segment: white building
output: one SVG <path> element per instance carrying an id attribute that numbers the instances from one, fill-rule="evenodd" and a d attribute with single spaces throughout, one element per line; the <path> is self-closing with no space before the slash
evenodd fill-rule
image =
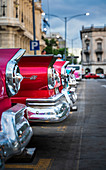
<path id="1" fill-rule="evenodd" d="M 78 56 L 77 61 L 77 63 L 80 63 L 81 61 L 81 54 L 82 48 L 69 48 L 68 51 L 68 56 L 71 56 L 73 53 L 74 56 Z"/>

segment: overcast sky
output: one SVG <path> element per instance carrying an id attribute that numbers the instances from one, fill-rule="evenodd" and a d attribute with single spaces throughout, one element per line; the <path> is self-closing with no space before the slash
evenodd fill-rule
<path id="1" fill-rule="evenodd" d="M 82 16 L 74 18 L 67 22 L 67 43 L 68 47 L 72 47 L 72 39 L 77 39 L 73 41 L 73 46 L 74 48 L 79 47 L 81 47 L 80 32 L 81 29 L 84 24 L 84 27 L 89 27 L 93 24 L 95 27 L 98 26 L 104 26 L 106 23 L 106 0 L 42 0 L 42 9 L 43 9 L 45 13 L 50 14 L 56 15 L 60 17 L 70 17 L 78 14 L 82 14 L 88 12 L 91 14 L 88 16 Z M 59 32 L 62 36 L 64 39 L 65 29 L 64 22 L 57 18 L 49 16 L 50 30 L 48 27 L 48 33 L 53 32 Z"/>

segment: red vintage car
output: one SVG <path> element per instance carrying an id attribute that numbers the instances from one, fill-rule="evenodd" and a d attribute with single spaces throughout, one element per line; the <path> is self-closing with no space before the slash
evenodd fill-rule
<path id="1" fill-rule="evenodd" d="M 22 80 L 23 79 L 21 75 L 19 70 L 18 63 L 20 59 L 25 52 L 25 50 L 21 49 L 0 49 L 0 167 L 4 166 L 3 165 L 3 161 L 16 154 L 22 153 L 22 152 L 28 143 L 33 133 L 32 134 L 32 129 L 29 124 L 27 120 L 24 116 L 24 112 L 26 108 L 27 107 L 23 104 L 16 104 L 16 105 L 12 107 L 10 97 L 16 94 L 18 91 L 20 87 L 20 83 Z"/>
<path id="2" fill-rule="evenodd" d="M 64 120 L 69 114 L 70 110 L 69 104 L 67 102 L 66 98 L 64 94 L 60 93 L 59 89 L 61 85 L 60 80 L 59 74 L 58 73 L 53 67 L 53 65 L 57 58 L 53 55 L 33 55 L 25 56 L 25 55 L 20 59 L 19 64 L 20 72 L 24 78 L 21 84 L 21 87 L 17 94 L 11 98 L 13 104 L 14 103 L 22 103 L 27 105 L 27 107 L 26 116 L 30 123 L 31 122 L 56 122 Z"/>
<path id="3" fill-rule="evenodd" d="M 56 61 L 53 66 L 54 66 L 54 67 L 59 74 L 61 78 L 61 85 L 59 89 L 61 93 L 63 93 L 66 97 L 68 103 L 69 103 L 71 110 L 74 110 L 72 111 L 76 110 L 76 107 L 72 105 L 75 103 L 75 102 L 77 98 L 75 92 L 75 90 L 73 93 L 72 86 L 72 82 L 70 86 L 69 82 L 70 84 L 70 78 L 71 80 L 73 79 L 70 75 L 74 74 L 70 72 L 72 71 L 67 72 L 67 69 L 66 69 L 69 62 L 70 61 L 64 61 L 61 59 L 59 59 L 57 60 Z M 75 83 L 74 86 L 76 85 Z"/>
<path id="4" fill-rule="evenodd" d="M 61 86 L 59 87 L 60 91 L 64 88 L 68 87 L 67 86 L 67 83 L 68 79 L 67 78 L 66 67 L 68 63 L 67 61 L 62 61 L 64 60 L 57 59 L 53 66 L 57 72 L 58 72 L 60 77 L 61 77 L 60 82 L 61 80 Z"/>
<path id="5" fill-rule="evenodd" d="M 91 73 L 89 73 L 85 75 L 86 80 L 87 79 L 94 78 L 95 79 L 100 78 L 97 74 Z"/>

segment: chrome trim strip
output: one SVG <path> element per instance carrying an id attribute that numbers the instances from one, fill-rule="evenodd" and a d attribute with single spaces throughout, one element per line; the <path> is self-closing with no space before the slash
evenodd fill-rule
<path id="1" fill-rule="evenodd" d="M 54 56 L 55 58 L 55 55 L 53 54 L 39 55 L 32 55 L 28 54 L 30 55 L 25 55 L 22 57 L 47 57 Z"/>
<path id="2" fill-rule="evenodd" d="M 64 94 L 61 93 L 57 94 L 57 95 L 50 98 L 45 98 L 47 99 L 43 98 L 45 99 L 37 98 L 38 99 L 34 98 L 28 98 L 26 99 L 26 103 L 31 102 L 36 102 L 43 103 L 41 102 L 45 103 L 43 102 L 48 103 L 52 103 L 56 102 L 62 98 L 64 96 L 62 95 Z"/>
<path id="3" fill-rule="evenodd" d="M 26 51 L 25 49 L 20 49 L 14 56 L 10 61 L 16 60 L 14 61 L 19 62 L 20 58 L 23 56 Z"/>
<path id="4" fill-rule="evenodd" d="M 28 105 L 33 106 L 54 106 L 58 103 L 55 102 L 51 103 L 43 103 L 41 102 L 42 103 L 37 102 L 39 103 L 35 102 L 37 103 L 33 102 L 35 103 L 28 102 L 27 105 L 28 107 Z"/>

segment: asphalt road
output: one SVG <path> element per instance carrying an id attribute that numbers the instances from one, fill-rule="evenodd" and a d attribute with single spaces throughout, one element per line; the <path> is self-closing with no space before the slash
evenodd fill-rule
<path id="1" fill-rule="evenodd" d="M 37 123 L 33 126 L 33 130 L 34 134 L 28 146 L 31 147 L 36 147 L 35 154 L 33 160 L 29 160 L 19 162 L 12 160 L 11 162 L 7 162 L 4 169 L 9 170 L 13 169 L 16 170 L 22 170 L 27 169 L 32 170 L 106 170 L 106 79 L 104 80 L 82 80 L 79 84 L 77 88 L 78 100 L 76 104 L 78 105 L 78 111 L 74 112 L 70 112 L 69 117 L 61 123 L 49 124 L 43 124 Z"/>

